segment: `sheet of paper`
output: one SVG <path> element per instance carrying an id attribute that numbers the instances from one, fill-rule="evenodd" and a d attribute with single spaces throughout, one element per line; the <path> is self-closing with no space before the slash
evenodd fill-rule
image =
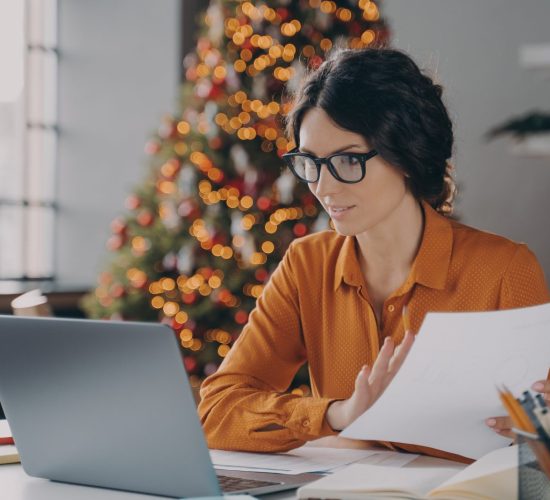
<path id="1" fill-rule="evenodd" d="M 458 484 L 512 469 L 517 469 L 519 452 L 517 445 L 500 448 L 488 454 L 472 464 L 441 485 L 442 488 L 452 484 Z M 512 475 L 517 479 L 517 473 Z"/>
<path id="2" fill-rule="evenodd" d="M 8 420 L 3 419 L 1 420 L 0 421 L 0 437 L 12 437 L 11 430 L 7 421 Z"/>
<path id="3" fill-rule="evenodd" d="M 408 357 L 391 384 L 375 405 L 342 432 L 343 437 L 370 440 L 381 440 L 424 445 L 476 459 L 491 451 L 509 444 L 509 440 L 494 433 L 484 424 L 487 417 L 507 415 L 499 400 L 495 385 L 504 383 L 515 394 L 519 394 L 537 380 L 546 377 L 550 363 L 550 304 L 521 309 L 475 313 L 431 313 L 427 315 Z"/>
<path id="4" fill-rule="evenodd" d="M 320 493 L 324 499 L 333 495 L 336 498 L 346 497 L 345 493 L 358 495 L 362 494 L 366 497 L 369 492 L 369 498 L 383 497 L 390 498 L 413 498 L 421 497 L 456 473 L 454 468 L 437 467 L 415 468 L 400 468 L 362 464 L 353 464 L 332 475 L 326 476 L 303 487 L 298 490 L 298 498 L 311 498 Z"/>
<path id="5" fill-rule="evenodd" d="M 354 463 L 361 464 L 378 465 L 394 467 L 398 468 L 403 467 L 418 458 L 418 454 L 396 452 L 380 450 L 373 454 Z M 348 463 L 326 472 L 334 473 L 347 467 Z"/>
<path id="6" fill-rule="evenodd" d="M 310 472 L 328 472 L 345 465 L 360 461 L 366 460 L 370 463 L 391 463 L 401 466 L 413 460 L 418 455 L 410 454 L 404 454 L 382 450 L 357 450 L 303 446 L 285 453 L 258 453 L 232 452 L 217 450 L 209 450 L 215 468 L 222 469 L 290 474 L 298 474 Z"/>

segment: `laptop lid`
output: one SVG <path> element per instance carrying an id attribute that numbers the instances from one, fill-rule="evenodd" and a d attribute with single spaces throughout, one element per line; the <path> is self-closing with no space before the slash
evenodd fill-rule
<path id="1" fill-rule="evenodd" d="M 21 457 L 22 466 L 29 475 L 61 481 L 177 497 L 219 495 L 220 491 L 207 448 L 177 341 L 172 330 L 161 324 L 0 316 L 0 397 Z"/>

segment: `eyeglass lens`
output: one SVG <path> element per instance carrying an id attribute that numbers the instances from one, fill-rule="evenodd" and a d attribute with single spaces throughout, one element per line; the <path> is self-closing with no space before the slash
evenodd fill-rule
<path id="1" fill-rule="evenodd" d="M 357 156 L 346 154 L 332 156 L 330 160 L 332 166 L 337 175 L 343 180 L 348 181 L 359 181 L 362 176 L 361 160 Z M 319 175 L 319 171 L 314 160 L 307 156 L 298 155 L 291 157 L 292 165 L 298 176 L 309 182 L 314 182 L 318 181 Z"/>

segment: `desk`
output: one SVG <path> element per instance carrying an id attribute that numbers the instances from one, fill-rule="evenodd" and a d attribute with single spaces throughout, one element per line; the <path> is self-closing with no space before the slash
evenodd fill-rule
<path id="1" fill-rule="evenodd" d="M 0 465 L 0 498 L 8 500 L 166 500 L 166 497 L 155 496 L 68 484 L 55 482 L 27 476 L 23 470 L 20 464 L 11 464 L 7 465 Z M 442 466 L 456 468 L 457 472 L 465 467 L 466 465 L 432 457 L 420 456 L 408 465 L 416 467 L 433 467 Z M 329 440 L 325 439 L 316 441 L 313 445 L 326 446 L 330 443 L 336 447 L 349 447 L 358 447 L 350 440 L 343 440 L 339 438 Z M 286 500 L 295 499 L 295 491 L 287 491 L 274 494 L 262 496 L 262 499 L 271 500 Z"/>

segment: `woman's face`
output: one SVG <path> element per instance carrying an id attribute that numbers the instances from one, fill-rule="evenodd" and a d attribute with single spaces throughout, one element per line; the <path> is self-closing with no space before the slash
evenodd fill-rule
<path id="1" fill-rule="evenodd" d="M 330 216 L 337 232 L 343 235 L 356 235 L 378 227 L 390 218 L 403 202 L 404 198 L 412 196 L 406 187 L 404 174 L 377 155 L 367 161 L 365 177 L 359 183 L 349 184 L 340 182 L 332 176 L 324 163 L 321 169 L 319 180 L 308 186 Z M 347 152 L 366 153 L 372 149 L 362 136 L 339 127 L 332 121 L 325 111 L 319 108 L 312 108 L 306 112 L 302 120 L 299 136 L 300 143 L 299 150 L 320 157 L 326 157 L 336 152 Z"/>

